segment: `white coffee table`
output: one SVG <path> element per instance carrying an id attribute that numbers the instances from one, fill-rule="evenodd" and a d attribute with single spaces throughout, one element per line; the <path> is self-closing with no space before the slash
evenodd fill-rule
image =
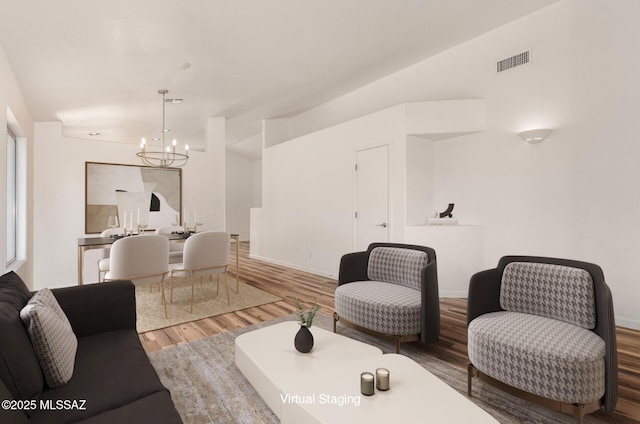
<path id="1" fill-rule="evenodd" d="M 315 341 L 313 350 L 306 354 L 298 353 L 294 347 L 294 338 L 299 328 L 297 322 L 289 321 L 266 327 L 238 336 L 235 341 L 235 360 L 238 367 L 276 415 L 281 418 L 282 408 L 284 404 L 281 396 L 283 383 L 293 377 L 313 371 L 330 369 L 344 362 L 352 362 L 366 358 L 382 356 L 382 352 L 379 348 L 315 327 L 310 328 Z"/>
<path id="2" fill-rule="evenodd" d="M 365 423 L 369 424 L 382 423 L 388 424 L 410 422 L 451 423 L 499 423 L 492 416 L 412 360 L 404 356 L 395 354 L 387 354 L 380 356 L 374 356 L 355 361 L 341 361 L 324 368 L 306 372 L 290 378 L 281 383 L 285 401 L 282 406 L 281 417 L 281 424 L 334 423 Z M 379 366 L 390 370 L 390 391 L 376 391 L 373 396 L 365 396 L 360 394 L 360 372 L 367 371 L 374 373 Z"/>

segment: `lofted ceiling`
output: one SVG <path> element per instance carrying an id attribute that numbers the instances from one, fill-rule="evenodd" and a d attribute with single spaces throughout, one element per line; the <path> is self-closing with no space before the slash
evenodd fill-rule
<path id="1" fill-rule="evenodd" d="M 185 99 L 181 104 L 166 103 L 166 125 L 171 131 L 169 136 L 198 149 L 203 149 L 206 118 L 214 116 L 227 117 L 227 144 L 241 146 L 260 132 L 262 119 L 293 116 L 550 4 L 557 0 L 220 0 L 56 0 L 0 0 L 0 43 L 11 65 L 35 121 L 62 121 L 64 136 L 138 144 L 142 136 L 151 139 L 162 135 L 162 98 L 158 89 L 169 89 L 167 97 Z"/>

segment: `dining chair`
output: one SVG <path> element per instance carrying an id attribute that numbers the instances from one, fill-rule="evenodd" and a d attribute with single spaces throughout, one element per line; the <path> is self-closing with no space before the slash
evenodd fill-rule
<path id="1" fill-rule="evenodd" d="M 170 243 L 169 252 L 169 264 L 182 263 L 183 259 L 183 255 L 184 243 Z M 168 225 L 160 227 L 155 230 L 155 234 L 162 235 L 162 234 L 167 235 L 174 233 L 183 231 L 183 227 L 179 226 Z"/>
<path id="2" fill-rule="evenodd" d="M 168 259 L 169 253 L 169 240 L 163 235 L 140 235 L 122 238 L 114 242 L 111 248 L 110 261 L 110 268 L 105 277 L 105 281 L 122 280 L 130 280 L 136 285 L 159 283 L 161 290 L 161 301 L 164 306 L 165 318 L 167 318 L 167 312 L 164 288 L 164 280 L 169 271 Z"/>
<path id="3" fill-rule="evenodd" d="M 220 274 L 223 274 L 227 301 L 227 304 L 230 304 L 229 292 L 226 273 L 228 266 L 230 246 L 230 234 L 226 232 L 205 232 L 195 234 L 189 237 L 184 244 L 183 263 L 171 265 L 171 290 L 170 301 L 173 302 L 173 292 L 174 278 L 179 277 L 185 279 L 189 279 L 191 283 L 191 303 L 190 312 L 193 313 L 194 291 L 195 278 L 199 277 L 201 283 L 203 277 L 209 277 L 211 281 L 214 274 L 217 278 L 216 296 L 219 292 Z"/>
<path id="4" fill-rule="evenodd" d="M 98 271 L 98 282 L 102 282 L 105 274 L 109 271 L 110 255 L 110 248 L 112 247 L 102 248 L 101 250 L 97 265 Z M 123 233 L 123 228 L 111 228 L 105 230 L 101 232 L 100 237 L 104 238 Z"/>

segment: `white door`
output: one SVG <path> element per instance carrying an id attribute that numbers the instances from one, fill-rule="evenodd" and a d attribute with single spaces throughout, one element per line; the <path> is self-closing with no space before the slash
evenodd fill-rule
<path id="1" fill-rule="evenodd" d="M 355 214 L 356 226 L 356 250 L 361 251 L 366 250 L 370 243 L 377 242 L 385 242 L 389 240 L 389 172 L 388 145 L 357 151 L 356 158 L 356 210 Z"/>

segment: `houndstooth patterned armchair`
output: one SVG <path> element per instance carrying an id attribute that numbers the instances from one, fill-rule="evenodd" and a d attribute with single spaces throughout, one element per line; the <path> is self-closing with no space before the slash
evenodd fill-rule
<path id="1" fill-rule="evenodd" d="M 423 344 L 439 338 L 440 321 L 436 257 L 434 249 L 428 247 L 391 243 L 375 243 L 370 245 L 367 251 L 348 254 L 342 257 L 340 266 L 338 287 L 335 294 L 334 333 L 338 321 L 364 332 L 394 339 L 397 353 L 401 342 L 420 340 Z"/>
<path id="2" fill-rule="evenodd" d="M 594 264 L 564 259 L 518 256 L 502 257 L 497 268 L 478 273 L 472 277 L 469 289 L 467 319 L 468 358 L 468 395 L 471 396 L 472 377 L 477 377 L 524 398 L 557 410 L 574 414 L 578 422 L 582 423 L 583 415 L 604 407 L 606 411 L 613 411 L 617 398 L 617 351 L 612 297 L 601 268 Z"/>

